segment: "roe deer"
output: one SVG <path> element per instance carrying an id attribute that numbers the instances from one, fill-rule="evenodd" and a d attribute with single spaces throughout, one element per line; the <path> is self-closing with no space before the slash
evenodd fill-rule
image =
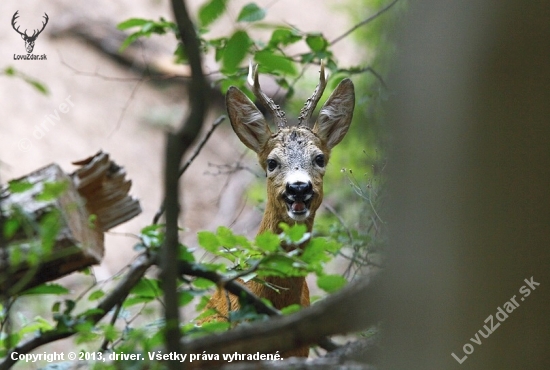
<path id="1" fill-rule="evenodd" d="M 257 153 L 259 162 L 267 176 L 267 202 L 258 233 L 268 230 L 278 234 L 282 231 L 278 225 L 282 222 L 289 224 L 302 223 L 306 225 L 308 232 L 311 232 L 315 214 L 321 203 L 323 196 L 323 178 L 331 149 L 341 141 L 347 132 L 352 118 L 355 100 L 353 83 L 348 79 L 342 80 L 320 111 L 318 119 L 312 129 L 308 122 L 326 86 L 326 78 L 323 65 L 321 65 L 320 82 L 313 94 L 307 101 L 301 112 L 296 126 L 287 126 L 284 112 L 268 97 L 262 92 L 259 85 L 257 67 L 254 72 L 250 69 L 249 82 L 257 99 L 268 109 L 273 116 L 278 129 L 274 134 L 270 129 L 262 114 L 245 94 L 235 87 L 230 87 L 226 96 L 226 103 L 232 127 L 242 143 Z M 309 290 L 304 277 L 283 278 L 279 277 L 268 277 L 264 280 L 270 285 L 278 287 L 278 292 L 266 285 L 251 280 L 245 284 L 256 296 L 270 300 L 275 308 L 280 309 L 293 304 L 299 304 L 304 307 L 310 304 Z M 219 312 L 209 320 L 227 320 L 229 310 L 239 309 L 238 298 L 219 289 L 211 299 L 208 306 Z M 304 347 L 285 353 L 285 357 L 294 356 L 308 357 L 309 348 Z"/>

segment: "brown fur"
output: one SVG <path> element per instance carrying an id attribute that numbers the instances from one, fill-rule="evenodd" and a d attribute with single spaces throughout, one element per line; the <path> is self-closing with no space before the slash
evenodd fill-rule
<path id="1" fill-rule="evenodd" d="M 341 141 L 348 129 L 352 117 L 354 105 L 354 89 L 350 80 L 343 80 L 320 111 L 319 118 L 313 129 L 303 126 L 285 127 L 279 129 L 276 133 L 272 133 L 262 115 L 250 100 L 240 91 L 232 86 L 227 93 L 226 100 L 232 127 L 242 142 L 257 153 L 259 162 L 267 174 L 267 204 L 258 233 L 269 231 L 280 233 L 279 225 L 282 221 L 288 224 L 305 223 L 308 231 L 312 230 L 315 214 L 322 201 L 323 195 L 323 178 L 332 148 Z M 309 289 L 304 277 L 294 278 L 269 277 L 264 280 L 271 285 L 279 287 L 278 292 L 266 285 L 251 281 L 245 284 L 256 296 L 270 300 L 275 308 L 281 309 L 292 304 L 300 304 L 303 308 L 310 305 Z M 286 188 L 286 180 L 292 171 L 300 171 L 309 177 L 313 190 L 307 218 L 298 222 L 291 217 L 284 199 Z M 239 306 L 237 297 L 219 289 L 211 298 L 208 307 L 217 310 L 218 314 L 207 320 L 227 320 L 229 310 L 237 310 Z M 284 358 L 292 356 L 308 357 L 309 347 L 302 347 L 283 354 Z M 276 159 L 279 165 L 276 170 L 269 171 L 267 167 L 267 159 Z M 324 155 L 325 163 L 322 167 L 315 164 L 313 159 L 320 154 Z"/>

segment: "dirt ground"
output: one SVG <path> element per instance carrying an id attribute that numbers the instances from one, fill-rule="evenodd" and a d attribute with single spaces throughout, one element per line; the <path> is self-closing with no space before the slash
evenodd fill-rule
<path id="1" fill-rule="evenodd" d="M 140 229 L 150 223 L 161 202 L 164 147 L 164 127 L 181 123 L 185 108 L 184 90 L 141 81 L 131 67 L 120 65 L 80 39 L 68 37 L 54 38 L 52 34 L 73 22 L 84 22 L 91 25 L 105 21 L 115 24 L 130 17 L 159 18 L 172 18 L 168 2 L 155 0 L 117 1 L 98 0 L 85 2 L 63 0 L 31 1 L 3 0 L 0 4 L 0 70 L 12 65 L 17 71 L 41 81 L 51 92 L 45 97 L 20 79 L 0 75 L 0 181 L 4 182 L 21 176 L 53 162 L 57 163 L 68 172 L 74 170 L 70 162 L 87 157 L 101 149 L 109 153 L 116 162 L 125 167 L 133 183 L 131 194 L 140 200 L 143 211 L 138 217 L 114 229 L 106 236 L 106 251 L 103 263 L 94 269 L 98 279 L 107 278 L 129 263 L 135 254 L 132 248 L 136 240 L 127 234 L 138 234 Z M 238 140 L 231 130 L 227 120 L 218 129 L 183 178 L 182 185 L 183 218 L 181 224 L 186 227 L 185 240 L 190 245 L 196 245 L 196 230 L 214 229 L 221 225 L 232 226 L 238 231 L 253 236 L 262 214 L 243 198 L 244 191 L 255 176 L 242 170 L 234 175 L 212 175 L 217 169 L 208 164 L 232 164 L 241 158 L 247 166 L 259 172 L 254 156 Z M 260 0 L 259 5 L 268 7 L 268 20 L 274 23 L 294 25 L 304 31 L 321 31 L 330 40 L 351 28 L 344 11 L 337 10 L 339 1 L 293 0 L 268 1 Z M 25 54 L 24 43 L 11 26 L 11 18 L 18 9 L 20 16 L 18 23 L 22 29 L 39 27 L 44 11 L 49 15 L 49 23 L 36 42 L 34 54 L 47 54 L 47 61 L 14 60 L 14 54 Z M 158 55 L 144 55 L 144 58 L 164 56 L 168 59 L 175 45 L 172 37 L 152 37 Z M 335 48 L 343 66 L 353 59 L 354 47 L 346 39 Z M 228 34 L 238 26 L 226 16 L 212 32 Z M 234 19 L 246 1 L 231 1 L 230 15 Z M 218 106 L 209 116 L 206 128 L 224 111 Z M 205 58 L 206 71 L 216 69 L 210 58 Z M 46 121 L 50 123 L 48 131 L 40 131 L 39 126 Z M 69 109 L 65 114 L 59 110 L 62 103 L 69 104 Z M 189 1 L 195 11 L 203 1 Z M 292 116 L 298 112 L 286 112 Z"/>

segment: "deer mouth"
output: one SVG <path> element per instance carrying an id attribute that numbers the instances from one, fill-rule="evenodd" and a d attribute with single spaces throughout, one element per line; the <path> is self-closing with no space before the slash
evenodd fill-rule
<path id="1" fill-rule="evenodd" d="M 283 199 L 286 205 L 289 217 L 297 221 L 304 221 L 310 214 L 310 208 L 313 197 L 313 193 L 298 196 L 285 193 L 283 195 Z"/>

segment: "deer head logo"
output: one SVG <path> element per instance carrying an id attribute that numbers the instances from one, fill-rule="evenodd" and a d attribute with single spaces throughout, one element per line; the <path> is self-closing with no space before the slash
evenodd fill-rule
<path id="1" fill-rule="evenodd" d="M 32 35 L 29 36 L 26 29 L 24 33 L 19 31 L 19 25 L 16 29 L 16 20 L 19 16 L 17 10 L 12 18 L 12 23 L 11 21 L 12 26 L 16 32 L 20 34 L 22 39 L 25 41 L 25 47 L 28 54 L 32 53 L 35 43 L 36 39 L 44 29 L 47 24 L 49 19 L 48 14 L 44 13 L 45 22 L 42 23 L 42 30 L 34 30 Z"/>

